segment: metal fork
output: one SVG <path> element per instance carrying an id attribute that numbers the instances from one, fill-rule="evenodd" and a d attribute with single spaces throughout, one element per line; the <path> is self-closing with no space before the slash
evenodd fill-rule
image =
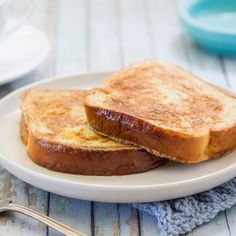
<path id="1" fill-rule="evenodd" d="M 13 201 L 8 201 L 0 199 L 0 212 L 7 211 L 14 211 L 19 212 L 26 215 L 34 218 L 42 222 L 67 236 L 87 236 L 84 234 L 74 229 L 59 222 L 48 217 L 30 209 L 21 205 L 15 204 L 11 202 Z"/>

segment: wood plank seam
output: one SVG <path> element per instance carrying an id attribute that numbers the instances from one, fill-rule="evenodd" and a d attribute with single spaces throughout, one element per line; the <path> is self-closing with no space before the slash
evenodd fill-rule
<path id="1" fill-rule="evenodd" d="M 227 213 L 228 212 L 224 211 L 225 219 L 226 217 L 226 222 L 229 233 L 230 236 L 232 235 L 231 232 L 231 230 L 229 224 Z"/>
<path id="2" fill-rule="evenodd" d="M 94 210 L 95 210 L 94 207 L 94 202 L 91 202 L 91 236 L 95 236 L 95 223 Z"/>
<path id="3" fill-rule="evenodd" d="M 51 194 L 52 193 L 48 192 L 47 201 L 47 210 L 46 208 L 47 212 L 46 213 L 48 217 L 50 214 L 50 204 Z M 50 227 L 46 226 L 46 236 L 50 235 L 49 234 L 49 228 Z"/>
<path id="4" fill-rule="evenodd" d="M 219 56 L 219 58 L 221 66 L 222 73 L 224 74 L 225 82 L 226 80 L 226 84 L 230 89 L 232 87 L 229 79 L 227 73 L 225 65 L 225 61 L 224 61 L 222 56 Z"/>
<path id="5" fill-rule="evenodd" d="M 140 213 L 137 209 L 137 215 L 138 229 L 138 236 L 142 236 L 141 222 L 141 218 Z"/>
<path id="6" fill-rule="evenodd" d="M 120 236 L 121 230 L 121 223 L 120 219 L 121 221 L 120 216 L 120 204 L 116 204 L 116 208 L 118 215 L 118 232 Z"/>

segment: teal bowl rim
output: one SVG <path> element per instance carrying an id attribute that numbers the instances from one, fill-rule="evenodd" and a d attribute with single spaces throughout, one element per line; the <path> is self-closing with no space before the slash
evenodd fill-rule
<path id="1" fill-rule="evenodd" d="M 191 15 L 189 10 L 190 8 L 191 7 L 199 3 L 199 0 L 182 0 L 179 5 L 179 15 L 182 22 L 187 24 L 200 30 L 204 31 L 208 33 L 212 33 L 226 35 L 236 36 L 236 30 L 215 30 L 210 28 L 206 25 L 203 25 L 197 22 Z"/>

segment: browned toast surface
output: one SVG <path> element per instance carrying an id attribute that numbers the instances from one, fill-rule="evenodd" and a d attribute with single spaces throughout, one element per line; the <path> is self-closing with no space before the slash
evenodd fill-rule
<path id="1" fill-rule="evenodd" d="M 39 89 L 30 89 L 23 93 L 21 99 L 21 108 L 22 114 L 20 130 L 22 140 L 27 146 L 27 152 L 31 159 L 38 164 L 52 170 L 69 173 L 89 175 L 117 175 L 130 174 L 147 171 L 165 162 L 165 160 L 156 157 L 139 148 L 129 145 L 122 144 L 101 136 L 95 133 L 90 129 L 86 119 L 83 103 L 84 91 Z"/>
<path id="2" fill-rule="evenodd" d="M 235 148 L 236 144 L 236 99 L 217 88 L 199 79 L 178 67 L 160 62 L 150 61 L 128 67 L 113 74 L 106 82 L 103 88 L 91 90 L 85 97 L 85 106 L 88 120 L 93 129 L 110 137 L 123 141 L 136 144 L 157 155 L 169 158 L 180 162 L 191 163 L 202 161 L 212 157 L 221 155 Z"/>

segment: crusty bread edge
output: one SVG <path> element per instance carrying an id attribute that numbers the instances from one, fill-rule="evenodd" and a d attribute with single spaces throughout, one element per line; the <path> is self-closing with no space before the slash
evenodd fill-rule
<path id="1" fill-rule="evenodd" d="M 170 135 L 166 137 L 167 143 L 160 139 L 166 134 L 161 133 L 155 126 L 136 117 L 109 109 L 91 105 L 86 98 L 92 92 L 97 91 L 94 89 L 88 92 L 84 99 L 84 104 L 88 122 L 94 131 L 102 135 L 123 143 L 135 145 L 157 156 L 167 158 L 173 161 L 190 164 L 193 163 L 197 163 L 205 160 L 222 156 L 233 151 L 236 147 L 236 123 L 235 125 L 224 130 L 219 131 L 209 130 L 208 134 L 205 137 L 199 138 L 199 143 L 203 142 L 202 146 L 197 145 L 198 140 L 194 137 L 187 140 L 185 136 L 173 137 Z M 169 153 L 162 152 L 154 146 L 154 149 L 150 144 L 148 140 L 158 138 L 156 145 L 168 146 Z M 176 148 L 178 148 L 176 142 L 181 143 L 183 156 L 179 157 L 171 154 L 174 153 Z M 201 153 L 203 155 L 196 155 L 195 152 L 198 148 L 202 148 Z M 129 137 L 124 137 L 125 132 L 129 134 Z M 142 141 L 136 140 L 138 137 L 142 137 Z M 125 120 L 122 125 L 119 123 Z M 191 146 L 194 147 L 191 153 Z M 188 155 L 186 155 L 185 151 L 188 151 Z M 124 124 L 128 126 L 124 128 Z M 135 126 L 135 130 L 131 129 Z M 142 132 L 144 128 L 146 132 Z M 148 134 L 147 131 L 151 131 Z"/>
<path id="2" fill-rule="evenodd" d="M 236 124 L 231 127 L 228 127 L 222 130 L 211 130 L 210 133 L 210 137 L 209 144 L 206 150 L 206 154 L 210 157 L 219 157 L 227 153 L 231 152 L 236 149 Z"/>
<path id="3" fill-rule="evenodd" d="M 159 157 L 168 159 L 176 162 L 176 157 L 170 156 L 165 155 L 160 153 L 157 151 L 146 147 L 141 145 L 137 145 L 136 143 L 129 141 L 118 138 L 112 137 L 107 135 L 103 133 L 98 131 L 91 127 L 92 130 L 97 133 L 105 137 L 107 137 L 113 140 L 126 144 L 134 145 L 143 149 L 150 153 L 151 153 L 156 156 L 160 156 Z M 218 153 L 211 157 L 211 159 L 215 159 L 221 157 L 230 153 L 236 149 L 236 148 L 233 148 L 226 151 Z M 181 162 L 184 164 L 194 164 L 199 162 Z M 209 159 L 206 155 L 206 159 L 205 160 Z M 178 163 L 178 160 L 177 161 Z"/>
<path id="4" fill-rule="evenodd" d="M 153 125 L 143 120 L 133 116 L 101 107 L 90 105 L 86 97 L 91 93 L 88 92 L 84 99 L 84 102 L 87 119 L 90 125 L 95 131 L 107 136 L 108 137 L 129 144 L 134 144 L 157 156 L 167 158 L 171 160 L 183 163 L 196 163 L 210 158 L 205 153 L 210 137 L 208 133 L 204 136 L 196 137 L 187 136 L 186 134 L 180 134 L 178 137 L 178 133 L 164 132 Z M 173 155 L 173 153 L 178 153 L 178 155 Z M 166 151 L 161 151 L 160 149 L 164 150 Z"/>
<path id="5" fill-rule="evenodd" d="M 24 118 L 24 114 L 22 114 L 20 125 L 20 134 L 22 141 L 26 146 L 26 150 L 29 157 L 37 164 L 51 170 L 65 173 L 87 175 L 99 175 L 103 176 L 120 175 L 125 175 L 145 172 L 155 168 L 166 163 L 167 161 L 161 158 L 158 159 L 149 153 L 143 150 L 138 150 L 134 149 L 109 151 L 105 150 L 86 150 L 77 148 L 73 148 L 56 144 L 52 144 L 36 138 L 33 134 L 30 134 L 27 124 Z"/>
<path id="6" fill-rule="evenodd" d="M 115 141 L 116 141 L 126 144 L 134 145 L 145 150 L 150 153 L 158 157 L 164 158 L 172 161 L 179 162 L 176 157 L 163 154 L 162 154 L 159 152 L 153 149 L 145 147 L 145 146 L 139 144 L 133 143 L 135 142 L 125 140 L 120 138 L 116 138 L 108 135 L 99 131 L 98 131 L 95 129 L 91 127 L 92 130 L 97 133 L 105 137 L 107 137 Z M 182 161 L 183 164 L 193 164 L 196 162 L 186 162 Z"/>

